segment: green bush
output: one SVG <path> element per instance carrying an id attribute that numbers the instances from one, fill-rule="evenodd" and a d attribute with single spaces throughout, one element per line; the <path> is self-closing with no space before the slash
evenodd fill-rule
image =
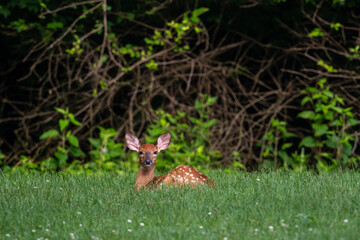
<path id="1" fill-rule="evenodd" d="M 56 146 L 56 151 L 51 156 L 39 161 L 28 156 L 21 155 L 20 164 L 12 168 L 17 170 L 52 171 L 63 171 L 76 173 L 100 171 L 108 171 L 120 173 L 124 171 L 138 171 L 138 155 L 133 152 L 125 153 L 123 143 L 116 143 L 114 138 L 117 134 L 116 129 L 99 127 L 99 131 L 98 138 L 88 138 L 89 144 L 86 148 L 90 149 L 87 155 L 82 151 L 77 137 L 68 129 L 72 125 L 79 126 L 80 124 L 69 111 L 68 108 L 64 109 L 56 108 L 56 110 L 63 115 L 58 124 L 58 129 L 52 129 L 48 130 L 41 135 L 40 139 Z M 196 117 L 190 116 L 186 116 L 186 113 L 180 111 L 174 116 L 160 109 L 154 112 L 159 116 L 148 128 L 146 138 L 146 142 L 155 143 L 158 137 L 166 131 L 171 131 L 172 143 L 167 150 L 160 155 L 157 165 L 159 169 L 169 169 L 181 164 L 187 164 L 201 168 L 211 166 L 216 166 L 219 160 L 222 156 L 219 151 L 210 149 L 211 128 L 216 124 L 216 119 L 210 118 L 210 106 L 215 103 L 217 97 L 211 97 L 207 95 L 201 95 L 200 100 L 195 100 L 195 105 Z"/>
<path id="2" fill-rule="evenodd" d="M 309 166 L 315 165 L 318 170 L 323 170 L 328 171 L 339 167 L 343 168 L 359 166 L 360 158 L 353 153 L 353 149 L 355 144 L 355 140 L 351 132 L 351 128 L 359 124 L 358 120 L 354 118 L 352 111 L 352 107 L 346 107 L 344 99 L 333 93 L 330 88 L 326 83 L 326 77 L 317 81 L 316 87 L 309 87 L 301 91 L 305 95 L 301 101 L 301 105 L 310 108 L 299 113 L 297 117 L 303 119 L 309 123 L 311 127 L 311 131 L 302 133 L 305 135 L 298 144 L 298 149 L 301 149 L 301 153 L 294 152 L 290 153 L 294 142 L 289 142 L 288 138 L 294 138 L 296 135 L 287 131 L 285 121 L 273 120 L 271 129 L 264 135 L 263 140 L 265 142 L 263 156 L 267 163 L 272 162 L 276 168 L 280 166 L 287 168 L 290 166 L 294 169 L 302 170 Z"/>
<path id="3" fill-rule="evenodd" d="M 153 124 L 148 127 L 146 138 L 146 142 L 155 143 L 158 137 L 162 134 L 168 131 L 171 133 L 172 141 L 168 149 L 161 153 L 157 162 L 157 167 L 161 169 L 170 169 L 182 164 L 188 164 L 201 169 L 207 166 L 217 166 L 219 158 L 223 158 L 220 152 L 216 150 L 210 149 L 211 128 L 216 124 L 216 119 L 213 119 L 209 116 L 211 111 L 210 106 L 215 103 L 217 97 L 211 97 L 207 95 L 201 95 L 200 100 L 195 100 L 195 109 L 197 117 L 187 116 L 185 112 L 177 111 L 177 115 L 172 115 L 161 110 L 162 109 L 155 111 L 159 118 L 154 120 Z"/>

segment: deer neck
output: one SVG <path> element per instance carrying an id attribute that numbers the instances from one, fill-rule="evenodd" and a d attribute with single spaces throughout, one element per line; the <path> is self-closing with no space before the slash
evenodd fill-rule
<path id="1" fill-rule="evenodd" d="M 140 168 L 135 180 L 135 184 L 134 188 L 139 189 L 144 186 L 148 183 L 155 177 L 154 174 L 154 166 L 151 168 L 147 168 L 140 166 Z"/>

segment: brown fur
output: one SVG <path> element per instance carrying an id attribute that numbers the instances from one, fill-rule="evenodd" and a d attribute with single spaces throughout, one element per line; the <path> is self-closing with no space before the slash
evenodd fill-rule
<path id="1" fill-rule="evenodd" d="M 170 143 L 170 133 L 166 133 L 159 137 L 156 145 L 150 144 L 146 144 L 140 145 L 137 137 L 131 134 L 126 134 L 126 142 L 128 147 L 133 150 L 139 152 L 139 164 L 140 168 L 135 180 L 134 189 L 138 189 L 137 190 L 145 188 L 158 187 L 163 185 L 168 186 L 184 186 L 186 185 L 194 187 L 200 185 L 207 185 L 212 187 L 216 187 L 213 181 L 205 175 L 194 168 L 186 165 L 180 165 L 175 168 L 165 175 L 157 177 L 154 176 L 154 170 L 157 156 L 159 152 L 166 149 Z M 146 165 L 145 163 L 147 158 L 148 160 Z M 149 159 L 151 160 L 151 164 L 149 164 Z"/>

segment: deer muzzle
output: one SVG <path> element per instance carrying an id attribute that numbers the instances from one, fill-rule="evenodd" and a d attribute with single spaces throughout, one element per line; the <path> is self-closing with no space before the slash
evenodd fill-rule
<path id="1" fill-rule="evenodd" d="M 152 165 L 153 163 L 150 156 L 152 154 L 149 152 L 144 153 L 146 154 L 146 158 L 144 162 L 145 165 L 148 166 Z"/>

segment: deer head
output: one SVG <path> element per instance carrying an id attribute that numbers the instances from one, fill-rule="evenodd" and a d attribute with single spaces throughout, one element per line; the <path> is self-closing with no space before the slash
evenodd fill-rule
<path id="1" fill-rule="evenodd" d="M 140 143 L 137 137 L 133 135 L 128 133 L 125 135 L 126 141 L 126 143 L 129 149 L 133 150 L 138 152 L 139 156 L 139 161 L 140 169 L 150 169 L 154 168 L 156 161 L 156 159 L 160 151 L 165 150 L 170 145 L 171 137 L 170 132 L 168 132 L 158 137 L 156 145 L 145 143 L 147 144 L 140 145 Z"/>

